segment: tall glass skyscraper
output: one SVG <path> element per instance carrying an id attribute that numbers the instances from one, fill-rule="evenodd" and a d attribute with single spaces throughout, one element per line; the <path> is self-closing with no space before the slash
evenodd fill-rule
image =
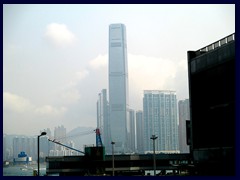
<path id="1" fill-rule="evenodd" d="M 106 89 L 102 89 L 101 93 L 98 94 L 97 109 L 97 128 L 101 129 L 100 130 L 102 140 L 103 144 L 105 147 L 105 152 L 108 154 L 112 153 L 111 152 L 111 144 L 110 133 L 109 116 L 109 110 L 107 98 L 107 91 Z"/>
<path id="2" fill-rule="evenodd" d="M 129 118 L 128 113 L 128 69 L 126 37 L 126 30 L 125 25 L 121 24 L 111 24 L 109 27 L 109 100 L 110 120 L 111 140 L 116 143 L 114 148 L 115 152 L 122 153 L 126 152 L 127 148 L 127 118 Z"/>
<path id="3" fill-rule="evenodd" d="M 127 123 L 127 128 L 128 138 L 127 136 L 128 144 L 128 150 L 130 153 L 135 152 L 135 148 L 136 150 L 135 145 L 135 111 L 133 109 L 129 109 L 129 119 L 128 119 L 129 121 Z"/>
<path id="4" fill-rule="evenodd" d="M 152 140 L 149 138 L 153 135 L 155 135 L 159 138 L 156 139 L 156 151 L 160 151 L 168 153 L 168 152 L 177 153 L 179 152 L 178 134 L 177 115 L 177 106 L 176 91 L 169 91 L 149 90 L 145 90 L 144 93 L 143 103 L 144 125 L 144 141 L 145 151 L 153 151 Z"/>
<path id="5" fill-rule="evenodd" d="M 143 138 L 144 140 L 143 136 L 144 138 L 143 134 L 144 136 L 144 126 L 143 115 L 143 111 L 140 110 L 136 112 L 136 132 L 137 148 L 137 152 L 142 154 L 143 152 L 144 154 L 144 143 Z"/>

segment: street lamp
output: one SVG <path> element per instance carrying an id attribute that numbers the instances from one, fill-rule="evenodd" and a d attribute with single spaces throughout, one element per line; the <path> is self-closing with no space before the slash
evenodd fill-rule
<path id="1" fill-rule="evenodd" d="M 155 141 L 158 137 L 156 135 L 152 135 L 150 139 L 154 140 L 153 141 L 153 158 L 154 172 L 154 176 L 156 176 L 156 164 L 155 151 Z"/>
<path id="2" fill-rule="evenodd" d="M 38 170 L 37 175 L 40 176 L 39 165 L 39 140 L 40 136 L 42 136 L 48 134 L 46 132 L 42 132 L 40 133 L 42 134 L 38 135 Z"/>
<path id="3" fill-rule="evenodd" d="M 112 145 L 112 176 L 114 176 L 114 146 L 115 142 L 112 141 L 111 143 Z"/>

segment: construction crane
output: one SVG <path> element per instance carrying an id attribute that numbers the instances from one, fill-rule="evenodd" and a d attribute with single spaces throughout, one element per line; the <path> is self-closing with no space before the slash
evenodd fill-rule
<path id="1" fill-rule="evenodd" d="M 72 150 L 76 151 L 80 153 L 85 154 L 85 152 L 78 150 L 69 146 L 63 144 L 59 142 L 54 139 L 54 140 L 49 139 L 47 140 L 57 144 L 65 147 Z"/>
<path id="2" fill-rule="evenodd" d="M 96 147 L 103 147 L 103 142 L 102 144 L 101 136 L 99 128 L 95 129 L 97 130 L 93 130 L 96 132 Z M 72 150 L 76 151 L 80 153 L 85 154 L 85 152 L 79 150 L 66 145 L 61 143 L 55 139 L 53 140 L 49 139 L 47 140 L 57 144 L 65 147 Z"/>
<path id="3" fill-rule="evenodd" d="M 101 138 L 100 129 L 98 128 L 94 131 L 96 131 L 96 147 L 102 147 L 103 145 Z"/>

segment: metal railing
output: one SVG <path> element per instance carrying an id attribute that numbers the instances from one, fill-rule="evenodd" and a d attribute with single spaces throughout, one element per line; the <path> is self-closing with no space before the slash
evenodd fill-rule
<path id="1" fill-rule="evenodd" d="M 204 53 L 211 51 L 220 47 L 230 42 L 235 40 L 235 33 L 232 34 L 221 39 L 211 44 L 200 49 L 196 51 L 196 55 L 198 56 Z"/>

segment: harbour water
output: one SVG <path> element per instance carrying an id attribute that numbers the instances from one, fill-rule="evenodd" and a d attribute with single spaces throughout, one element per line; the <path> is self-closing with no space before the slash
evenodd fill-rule
<path id="1" fill-rule="evenodd" d="M 17 165 L 13 166 L 3 167 L 3 176 L 34 176 L 33 170 L 37 170 L 37 165 L 30 165 L 26 166 L 22 165 Z M 46 173 L 46 166 L 45 164 L 41 164 L 40 167 L 40 176 L 44 176 Z"/>

